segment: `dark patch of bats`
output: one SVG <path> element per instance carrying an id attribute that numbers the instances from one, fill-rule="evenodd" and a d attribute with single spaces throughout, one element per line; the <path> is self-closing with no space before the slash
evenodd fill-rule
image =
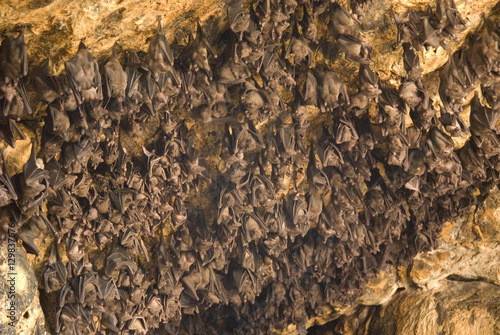
<path id="1" fill-rule="evenodd" d="M 500 178 L 498 111 L 497 48 L 500 31 L 487 19 L 468 49 L 456 52 L 440 72 L 439 92 L 443 103 L 437 112 L 423 85 L 417 49 L 441 47 L 465 27 L 452 0 L 438 1 L 438 10 L 396 17 L 406 74 L 399 89 L 381 81 L 370 67 L 371 46 L 360 40 L 359 21 L 364 1 L 351 1 L 354 13 L 328 1 L 310 1 L 299 5 L 293 1 L 261 0 L 242 10 L 242 2 L 227 0 L 229 23 L 223 42 L 211 41 L 204 32 L 214 30 L 215 21 L 190 33 L 188 42 L 167 41 L 160 23 L 146 53 L 126 50 L 121 58 L 116 46 L 111 57 L 98 63 L 82 41 L 77 54 L 65 63 L 67 72 L 57 76 L 50 75 L 48 60 L 27 83 L 27 49 L 22 32 L 3 38 L 0 49 L 0 137 L 11 147 L 24 135 L 17 124 L 33 125 L 27 86 L 47 105 L 39 152 L 35 144 L 23 172 L 8 177 L 3 164 L 0 173 L 0 209 L 3 232 L 11 219 L 20 227 L 19 236 L 28 252 L 38 254 L 38 240 L 50 234 L 56 239 L 39 279 L 44 296 L 56 299 L 54 331 L 61 334 L 140 334 L 157 330 L 174 334 L 214 333 L 241 334 L 269 333 L 293 322 L 304 335 L 306 319 L 319 313 L 329 301 L 353 302 L 369 278 L 388 264 L 405 264 L 418 252 L 434 248 L 443 221 L 484 199 L 471 196 L 477 187 L 484 195 Z M 344 82 L 323 64 L 314 64 L 314 53 L 319 49 L 332 60 L 344 56 L 351 65 L 359 63 L 358 92 L 349 97 Z M 207 128 L 220 150 L 221 167 L 208 167 L 204 146 L 195 148 L 196 127 L 188 129 L 186 117 Z M 122 142 L 124 135 L 142 138 L 145 124 L 156 124 L 157 130 L 140 154 L 129 155 Z M 327 120 L 314 143 L 308 141 L 307 105 L 316 105 Z M 472 98 L 469 130 L 459 117 L 465 98 L 479 81 L 485 99 Z M 452 137 L 470 130 L 472 136 L 462 148 L 456 150 Z M 316 24 L 321 20 L 329 24 L 330 39 L 315 34 Z M 295 100 L 285 104 L 279 92 L 280 85 L 294 92 Z M 379 118 L 371 120 L 366 110 L 375 101 Z M 212 200 L 200 208 L 194 203 L 208 194 Z M 407 128 L 404 114 L 409 113 L 415 125 Z M 64 246 L 69 261 L 62 260 L 58 246 Z M 270 119 L 268 127 L 257 128 L 259 122 Z M 286 196 L 276 196 L 281 190 L 289 191 Z"/>

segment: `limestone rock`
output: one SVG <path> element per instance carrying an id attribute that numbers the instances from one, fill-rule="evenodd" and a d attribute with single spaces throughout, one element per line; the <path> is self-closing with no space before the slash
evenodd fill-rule
<path id="1" fill-rule="evenodd" d="M 388 267 L 385 271 L 381 271 L 378 275 L 367 284 L 364 290 L 363 294 L 358 300 L 361 304 L 369 306 L 374 305 L 380 305 L 385 303 L 391 299 L 392 295 L 396 292 L 399 287 L 397 271 L 394 267 Z"/>
<path id="2" fill-rule="evenodd" d="M 404 76 L 404 70 L 402 62 L 402 48 L 396 45 L 397 31 L 394 19 L 393 12 L 405 16 L 409 9 L 422 11 L 429 7 L 436 9 L 436 0 L 419 0 L 415 1 L 399 0 L 386 1 L 377 1 L 367 2 L 362 11 L 366 14 L 362 18 L 363 28 L 363 40 L 373 46 L 375 51 L 373 57 L 374 67 L 382 80 L 393 80 L 395 76 Z M 471 0 L 455 0 L 457 9 L 461 16 L 466 22 L 466 29 L 455 38 L 446 39 L 447 49 L 440 47 L 434 50 L 419 52 L 423 74 L 429 74 L 438 69 L 446 63 L 449 56 L 464 44 L 467 36 L 476 30 L 481 23 L 481 14 L 488 16 L 496 4 L 496 1 L 486 0 L 475 1 Z"/>
<path id="3" fill-rule="evenodd" d="M 440 248 L 426 254 L 418 255 L 414 260 L 410 274 L 410 279 L 420 287 L 440 286 L 439 282 L 443 279 L 450 276 L 470 280 L 484 280 L 500 286 L 500 262 L 498 258 L 500 254 L 500 220 L 500 191 L 496 187 L 478 209 L 476 213 L 470 213 L 470 216 L 461 219 L 454 223 L 448 223 L 448 227 L 443 230 Z"/>
<path id="4" fill-rule="evenodd" d="M 27 128 L 20 125 L 21 128 L 25 134 L 27 138 L 18 140 L 15 143 L 15 148 L 11 147 L 4 142 L 0 143 L 0 151 L 2 152 L 5 166 L 5 172 L 11 177 L 16 174 L 22 172 L 24 166 L 28 160 L 30 156 L 32 147 L 32 139 L 33 135 L 31 133 Z"/>
<path id="5" fill-rule="evenodd" d="M 394 335 L 413 334 L 417 335 L 436 334 L 450 335 L 461 334 L 472 334 L 491 335 L 500 333 L 500 309 L 498 303 L 500 296 L 500 241 L 499 237 L 500 225 L 500 190 L 496 187 L 477 209 L 473 208 L 462 217 L 453 222 L 447 222 L 442 230 L 439 247 L 435 250 L 417 255 L 408 267 L 395 270 L 390 268 L 382 272 L 367 285 L 357 305 L 337 309 L 337 314 L 330 314 L 330 320 L 337 320 L 312 334 L 330 334 L 333 328 L 336 334 L 367 334 Z"/>
<path id="6" fill-rule="evenodd" d="M 26 335 L 33 334 L 38 328 L 39 334 L 44 334 L 44 330 L 45 318 L 40 304 L 37 280 L 33 271 L 28 262 L 27 256 L 23 248 L 16 243 L 12 254 L 12 245 L 5 243 L 0 250 L 0 302 L 1 306 L 6 307 L 0 310 L 0 334 L 7 334 Z"/>
<path id="7" fill-rule="evenodd" d="M 431 334 L 456 335 L 475 335 L 496 334 L 500 333 L 500 309 L 498 303 L 500 299 L 500 291 L 497 285 L 484 282 L 469 282 L 445 280 L 438 290 L 416 291 L 407 291 L 397 295 L 391 302 L 380 307 L 373 315 L 373 320 L 368 333 L 381 335 L 406 334 L 424 335 Z"/>
<path id="8" fill-rule="evenodd" d="M 8 0 L 2 2 L 0 9 L 0 29 L 10 31 L 14 28 L 26 27 L 25 36 L 26 41 L 29 46 L 29 59 L 37 64 L 41 63 L 49 52 L 51 58 L 56 65 L 56 72 L 60 72 L 69 55 L 75 53 L 81 39 L 85 39 L 85 43 L 90 46 L 92 54 L 97 58 L 104 53 L 109 55 L 112 47 L 116 42 L 125 49 L 146 50 L 148 41 L 156 29 L 157 22 L 156 17 L 161 16 L 166 28 L 168 39 L 186 39 L 190 29 L 195 29 L 197 19 L 203 22 L 213 15 L 224 17 L 223 12 L 224 3 L 220 1 L 147 1 L 127 0 L 97 1 L 80 1 L 76 0 L 64 1 L 42 0 L 38 1 L 26 0 Z"/>

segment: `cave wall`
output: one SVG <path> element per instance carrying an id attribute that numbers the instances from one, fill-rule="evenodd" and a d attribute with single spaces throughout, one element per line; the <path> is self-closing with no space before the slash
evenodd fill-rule
<path id="1" fill-rule="evenodd" d="M 417 255 L 408 267 L 391 268 L 381 273 L 368 284 L 363 295 L 356 304 L 343 311 L 343 315 L 321 327 L 316 327 L 311 334 L 486 334 L 495 334 L 499 332 L 499 310 L 497 301 L 500 297 L 500 265 L 498 261 L 499 246 L 498 237 L 500 225 L 498 221 L 498 205 L 499 189 L 495 188 L 484 202 L 455 220 L 446 223 L 440 238 L 440 244 L 435 250 Z"/>
<path id="2" fill-rule="evenodd" d="M 422 322 L 417 312 L 414 319 L 401 317 L 408 314 L 415 305 L 420 311 L 422 303 L 429 309 L 423 317 L 429 328 L 417 330 L 422 334 L 442 331 L 446 334 L 456 334 L 460 328 L 464 333 L 493 334 L 498 331 L 498 324 L 492 321 L 499 317 L 492 298 L 497 297 L 500 272 L 497 258 L 499 252 L 496 190 L 476 212 L 463 214 L 463 218 L 446 222 L 437 249 L 417 256 L 408 266 L 394 268 L 389 267 L 369 283 L 359 301 L 362 306 L 383 306 L 361 311 L 359 305 L 332 304 L 330 311 L 323 316 L 311 319 L 309 325 L 324 323 L 332 319 L 341 320 L 334 326 L 337 333 L 356 333 L 355 329 L 369 316 L 371 322 L 362 324 L 372 333 L 406 333 Z M 193 31 L 198 20 L 202 22 L 211 40 L 217 40 L 218 32 L 227 28 L 225 9 L 223 2 L 189 1 L 185 2 L 133 1 L 124 0 L 101 3 L 74 1 L 6 1 L 0 9 L 0 30 L 10 34 L 24 27 L 30 62 L 30 72 L 35 72 L 49 53 L 53 74 L 63 73 L 64 63 L 75 53 L 82 37 L 96 59 L 109 56 L 113 45 L 118 42 L 120 48 L 144 51 L 156 29 L 156 17 L 161 16 L 167 37 L 172 41 L 174 51 L 188 42 L 188 32 Z M 436 7 L 433 1 L 400 1 L 384 2 L 374 1 L 365 4 L 359 16 L 362 23 L 360 33 L 364 42 L 373 46 L 372 67 L 381 80 L 398 85 L 405 72 L 402 60 L 402 49 L 396 42 L 397 29 L 393 19 L 392 9 L 402 15 L 410 9 L 423 10 L 429 5 Z M 467 23 L 466 28 L 457 37 L 446 41 L 447 49 L 440 47 L 419 52 L 425 85 L 434 101 L 439 101 L 437 81 L 439 69 L 448 61 L 448 56 L 468 43 L 467 38 L 474 34 L 481 25 L 481 12 L 488 17 L 496 1 L 456 1 L 457 8 Z M 27 128 L 28 139 L 17 141 L 15 150 L 4 144 L 2 148 L 7 170 L 12 174 L 21 171 L 31 152 L 31 138 L 38 136 Z M 354 75 L 355 66 L 347 61 L 343 60 L 331 65 L 347 83 L 350 92 L 355 92 L 357 79 Z M 43 323 L 40 308 L 30 307 L 28 317 L 16 326 L 28 333 Z M 41 256 L 27 255 L 28 263 L 39 273 L 52 241 L 41 241 Z M 454 139 L 459 147 L 471 136 L 466 133 Z M 45 105 L 34 98 L 34 114 L 43 109 Z M 473 319 L 468 328 L 461 325 L 464 315 Z M 129 147 L 131 152 L 140 152 L 139 141 Z M 27 299 L 37 304 L 36 291 L 28 290 L 33 296 Z M 469 118 L 467 106 L 462 116 L 465 121 Z M 441 318 L 450 318 L 450 323 L 442 323 Z M 478 285 L 471 284 L 470 281 L 480 281 Z M 473 90 L 467 99 L 472 98 Z"/>

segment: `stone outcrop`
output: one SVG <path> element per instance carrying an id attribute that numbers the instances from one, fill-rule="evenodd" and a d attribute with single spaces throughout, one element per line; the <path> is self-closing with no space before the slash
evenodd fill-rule
<path id="1" fill-rule="evenodd" d="M 5 243 L 0 250 L 0 307 L 0 333 L 7 335 L 25 335 L 38 334 L 43 335 L 45 327 L 45 318 L 40 305 L 38 287 L 38 282 L 34 272 L 29 262 L 25 251 L 19 246 L 12 248 L 12 244 Z"/>
<path id="2" fill-rule="evenodd" d="M 354 335 L 369 334 L 394 335 L 413 334 L 417 335 L 436 334 L 452 335 L 457 334 L 496 334 L 500 332 L 500 310 L 498 302 L 500 298 L 500 219 L 500 190 L 496 187 L 481 204 L 462 217 L 446 223 L 442 231 L 439 247 L 435 250 L 417 255 L 409 266 L 396 269 L 391 267 L 382 272 L 368 284 L 363 295 L 358 300 L 358 304 L 338 309 L 335 321 L 315 330 L 314 334 L 350 334 Z"/>
<path id="3" fill-rule="evenodd" d="M 148 1 L 126 0 L 98 1 L 22 0 L 5 0 L 0 8 L 0 30 L 8 32 L 26 27 L 25 37 L 29 47 L 29 57 L 35 68 L 49 55 L 54 65 L 56 74 L 63 70 L 64 62 L 77 50 L 80 40 L 84 38 L 94 57 L 109 56 L 113 45 L 117 42 L 122 49 L 146 50 L 149 40 L 156 29 L 157 16 L 161 16 L 166 25 L 166 34 L 169 39 L 186 44 L 189 32 L 195 29 L 197 21 L 212 22 L 213 26 L 209 28 L 213 35 L 228 22 L 217 18 L 225 18 L 224 5 L 223 1 Z"/>

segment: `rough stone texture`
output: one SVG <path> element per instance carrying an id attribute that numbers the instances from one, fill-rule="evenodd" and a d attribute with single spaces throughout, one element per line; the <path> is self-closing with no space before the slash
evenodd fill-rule
<path id="1" fill-rule="evenodd" d="M 63 62 L 76 52 L 80 40 L 84 38 L 92 53 L 97 58 L 104 54 L 110 55 L 112 46 L 117 43 L 125 49 L 147 50 L 147 45 L 157 26 L 157 16 L 161 16 L 166 30 L 166 35 L 170 40 L 187 41 L 188 32 L 195 28 L 197 19 L 203 22 L 210 17 L 225 17 L 222 1 L 143 1 L 139 0 L 83 1 L 73 0 L 69 1 L 59 0 L 5 0 L 0 7 L 0 31 L 11 31 L 26 26 L 25 37 L 26 41 L 29 46 L 29 59 L 35 66 L 45 59 L 47 51 L 55 65 L 55 72 L 60 72 L 63 68 Z M 224 25 L 224 19 L 219 23 Z"/>
<path id="2" fill-rule="evenodd" d="M 444 229 L 440 247 L 432 252 L 416 256 L 409 274 L 411 280 L 420 287 L 425 287 L 429 288 L 439 286 L 442 279 L 452 276 L 469 280 L 483 280 L 500 286 L 500 263 L 498 259 L 500 252 L 499 232 L 500 226 L 499 221 L 500 208 L 495 204 L 499 201 L 500 192 L 496 188 L 476 213 L 463 220 L 459 220 L 454 224 L 450 222 Z"/>
<path id="3" fill-rule="evenodd" d="M 440 245 L 435 250 L 417 255 L 408 267 L 396 269 L 390 267 L 381 273 L 367 285 L 365 292 L 358 300 L 359 304 L 337 309 L 331 317 L 338 319 L 323 328 L 315 331 L 314 334 L 361 334 L 394 335 L 413 334 L 417 335 L 436 334 L 450 335 L 461 334 L 495 335 L 500 333 L 500 257 L 500 190 L 496 187 L 479 207 L 471 209 L 469 213 L 453 222 L 447 222 L 441 234 Z M 340 313 L 346 316 L 339 317 Z"/>
<path id="4" fill-rule="evenodd" d="M 395 76 L 403 77 L 405 73 L 402 61 L 402 48 L 396 44 L 397 32 L 392 11 L 404 17 L 409 9 L 424 10 L 429 6 L 435 10 L 437 1 L 431 0 L 419 0 L 415 1 L 399 0 L 386 1 L 369 1 L 363 9 L 366 15 L 362 18 L 363 26 L 363 40 L 374 47 L 373 62 L 373 68 L 382 80 L 394 80 Z M 467 23 L 467 28 L 455 39 L 447 39 L 448 50 L 441 47 L 427 51 L 423 49 L 419 54 L 424 75 L 431 73 L 444 65 L 450 55 L 464 44 L 467 36 L 475 30 L 480 23 L 482 13 L 488 16 L 497 2 L 489 0 L 456 0 L 455 3 L 460 14 Z"/>
<path id="5" fill-rule="evenodd" d="M 481 335 L 490 334 L 498 334 L 500 330 L 500 309 L 498 303 L 500 296 L 500 291 L 497 285 L 484 282 L 469 282 L 444 280 L 440 282 L 440 287 L 433 290 L 411 291 L 405 291 L 395 296 L 392 302 L 376 309 L 373 316 L 373 320 L 369 328 L 369 333 L 382 335 L 405 334 Z"/>
<path id="6" fill-rule="evenodd" d="M 10 177 L 16 174 L 21 172 L 24 166 L 28 160 L 31 152 L 32 144 L 30 136 L 28 131 L 24 128 L 25 133 L 28 137 L 25 139 L 16 141 L 16 145 L 14 149 L 8 145 L 4 142 L 0 143 L 0 149 L 4 156 L 4 160 L 6 172 Z"/>
<path id="7" fill-rule="evenodd" d="M 26 26 L 25 39 L 29 46 L 29 57 L 35 67 L 45 59 L 48 52 L 55 67 L 56 74 L 63 70 L 63 63 L 76 51 L 80 40 L 84 38 L 94 56 L 109 55 L 113 45 L 117 43 L 124 49 L 146 50 L 148 42 L 156 28 L 156 17 L 161 15 L 168 39 L 177 41 L 181 45 L 186 43 L 189 31 L 194 30 L 197 19 L 204 23 L 204 27 L 210 35 L 214 36 L 218 30 L 227 24 L 223 1 L 157 1 L 115 0 L 103 2 L 87 1 L 37 0 L 5 0 L 0 8 L 0 31 L 12 32 Z M 361 34 L 363 41 L 374 47 L 372 69 L 376 70 L 381 80 L 391 80 L 398 76 L 405 76 L 402 61 L 402 48 L 396 44 L 397 31 L 393 16 L 393 11 L 404 16 L 409 8 L 422 10 L 429 6 L 435 8 L 435 0 L 410 1 L 395 0 L 368 2 L 363 9 L 365 15 L 361 18 L 362 26 Z M 431 73 L 443 65 L 451 54 L 463 44 L 467 36 L 477 28 L 481 20 L 481 12 L 488 16 L 497 1 L 487 0 L 455 0 L 458 11 L 467 23 L 467 27 L 455 40 L 447 39 L 448 51 L 440 47 L 435 50 L 420 52 L 423 74 Z"/>
<path id="8" fill-rule="evenodd" d="M 418 255 L 414 260 L 410 270 L 407 285 L 410 289 L 395 295 L 393 300 L 381 307 L 369 331 L 374 334 L 498 334 L 500 330 L 500 309 L 498 303 L 500 299 L 500 264 L 498 256 L 500 252 L 499 235 L 500 231 L 499 212 L 500 190 L 495 188 L 476 212 L 472 211 L 469 216 L 447 224 L 443 230 L 439 248 L 431 252 Z M 420 289 L 411 289 L 411 284 L 416 284 Z"/>
<path id="9" fill-rule="evenodd" d="M 6 334 L 26 335 L 33 334 L 38 327 L 39 334 L 44 334 L 44 326 L 45 320 L 43 312 L 40 306 L 38 287 L 37 280 L 33 270 L 28 262 L 27 256 L 23 248 L 18 244 L 15 250 L 15 257 L 9 257 L 16 263 L 10 267 L 12 263 L 8 262 L 9 255 L 7 245 L 2 245 L 0 252 L 0 307 L 0 334 Z M 13 301 L 15 302 L 14 321 L 9 318 L 7 308 Z M 10 290 L 11 282 L 14 289 L 14 293 Z M 9 322 L 14 322 L 15 326 L 9 325 Z M 15 281 L 8 281 L 13 279 Z"/>
<path id="10" fill-rule="evenodd" d="M 397 270 L 393 267 L 388 267 L 386 270 L 379 273 L 376 278 L 372 279 L 367 285 L 364 290 L 363 294 L 358 300 L 361 304 L 369 306 L 374 305 L 380 305 L 388 302 L 399 287 L 399 282 L 397 274 Z"/>

